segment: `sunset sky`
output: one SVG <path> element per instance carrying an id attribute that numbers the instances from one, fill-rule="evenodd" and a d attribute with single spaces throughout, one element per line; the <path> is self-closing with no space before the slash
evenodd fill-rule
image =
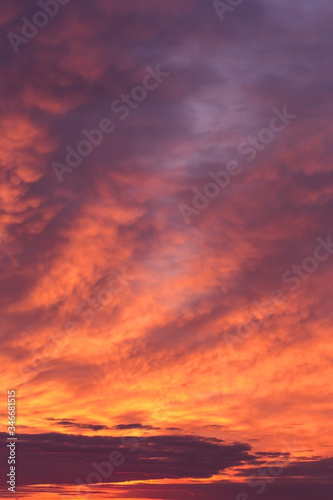
<path id="1" fill-rule="evenodd" d="M 0 498 L 48 500 L 193 500 L 331 500 L 333 496 L 333 353 L 332 324 L 333 234 L 332 106 L 333 72 L 332 2 L 327 0 L 42 0 L 12 0 L 1 5 L 0 195 L 1 401 Z M 17 494 L 7 491 L 7 390 L 17 390 Z"/>

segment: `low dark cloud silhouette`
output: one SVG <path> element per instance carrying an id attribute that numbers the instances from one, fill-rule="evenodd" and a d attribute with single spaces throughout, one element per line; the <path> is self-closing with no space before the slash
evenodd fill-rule
<path id="1" fill-rule="evenodd" d="M 158 427 L 154 427 L 149 425 L 145 425 L 137 423 L 132 423 L 134 424 L 120 424 L 113 427 L 113 429 L 120 430 L 134 429 L 153 430 L 159 430 L 159 428 Z"/>
<path id="2" fill-rule="evenodd" d="M 21 434 L 17 445 L 18 469 L 20 473 L 18 480 L 18 485 L 39 484 L 75 484 L 76 477 L 84 478 L 95 470 L 91 462 L 107 461 L 111 450 L 120 450 L 125 458 L 124 464 L 114 471 L 108 481 L 114 482 L 145 479 L 182 478 L 208 478 L 227 468 L 246 463 L 250 463 L 255 460 L 255 456 L 251 454 L 251 447 L 245 443 L 226 444 L 222 441 L 214 438 L 210 439 L 197 436 L 156 436 L 135 439 L 131 437 L 121 439 L 116 437 L 100 436 L 90 437 L 79 435 L 52 433 L 33 435 Z M 2 449 L 0 454 L 4 455 L 6 451 Z M 134 441 L 138 442 L 138 446 L 133 445 Z"/>
<path id="3" fill-rule="evenodd" d="M 95 431 L 97 431 L 109 429 L 109 427 L 104 425 L 94 424 L 85 424 L 77 422 L 75 419 L 59 419 L 49 418 L 46 420 L 53 422 L 53 425 L 58 425 L 66 427 L 71 427 L 81 429 L 89 429 Z"/>

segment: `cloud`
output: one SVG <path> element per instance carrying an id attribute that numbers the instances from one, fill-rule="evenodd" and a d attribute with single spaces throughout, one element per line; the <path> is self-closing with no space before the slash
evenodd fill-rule
<path id="1" fill-rule="evenodd" d="M 108 427 L 103 425 L 93 424 L 87 424 L 79 423 L 74 419 L 60 419 L 48 418 L 47 420 L 52 422 L 54 424 L 52 425 L 67 427 L 71 427 L 79 429 L 89 429 L 95 431 L 99 431 L 103 430 L 108 429 Z"/>
<path id="2" fill-rule="evenodd" d="M 317 238 L 332 234 L 332 124 L 331 115 L 332 63 L 331 6 L 330 2 L 249 0 L 240 4 L 222 24 L 210 1 L 131 1 L 85 0 L 70 3 L 16 55 L 6 38 L 8 31 L 20 32 L 22 15 L 31 18 L 37 7 L 29 1 L 14 0 L 3 8 L 1 57 L 2 81 L 0 171 L 1 233 L 9 236 L 0 246 L 2 322 L 1 378 L 5 387 L 17 387 L 23 436 L 20 475 L 24 484 L 73 482 L 77 474 L 88 475 L 92 455 L 101 461 L 109 446 L 117 448 L 124 433 L 149 435 L 161 430 L 177 436 L 150 436 L 128 459 L 116 481 L 178 476 L 178 484 L 154 486 L 153 494 L 143 486 L 132 486 L 132 497 L 184 498 L 192 488 L 179 483 L 187 474 L 212 480 L 228 463 L 226 442 L 253 444 L 254 461 L 246 444 L 230 447 L 230 465 L 239 468 L 243 458 L 249 469 L 274 456 L 296 436 L 302 441 L 303 461 L 287 469 L 284 486 L 272 484 L 271 499 L 316 496 L 303 485 L 317 474 L 327 481 L 331 453 L 331 410 L 326 383 L 332 376 L 331 303 L 332 259 L 327 260 L 291 294 L 282 279 L 283 273 L 313 253 Z M 74 148 L 82 138 L 82 129 L 92 130 L 105 116 L 114 120 L 116 131 L 59 184 L 51 167 L 53 161 L 63 161 L 67 145 Z M 218 172 L 235 158 L 243 171 L 186 226 L 178 209 L 179 203 L 192 203 L 195 188 L 202 192 L 211 171 Z M 141 83 L 147 66 L 160 66 L 171 75 L 123 120 L 110 109 L 111 103 Z M 248 164 L 238 147 L 269 124 L 274 108 L 285 107 L 298 117 Z M 285 292 L 285 299 L 231 354 L 223 338 L 246 326 L 257 302 L 263 303 L 277 287 Z M 115 270 L 125 269 L 135 278 L 107 302 L 97 298 Z M 192 492 L 214 499 L 221 491 L 235 499 L 238 485 L 195 485 Z M 58 345 L 69 321 L 77 326 L 60 349 Z M 81 435 L 62 437 L 51 430 L 67 430 Z M 49 447 L 29 465 L 28 456 Z M 67 448 L 73 450 L 75 461 L 71 466 Z M 324 485 L 318 485 L 318 495 L 325 499 Z M 199 454 L 209 458 L 199 466 Z M 28 383 L 22 376 L 28 370 Z"/>
<path id="3" fill-rule="evenodd" d="M 115 429 L 119 430 L 136 429 L 155 430 L 159 430 L 159 428 L 148 425 L 138 424 L 139 423 L 136 423 L 132 424 L 119 424 L 113 427 Z"/>
<path id="4" fill-rule="evenodd" d="M 92 461 L 101 462 L 107 460 L 111 450 L 119 450 L 125 458 L 125 462 L 119 469 L 114 471 L 111 480 L 115 482 L 133 480 L 173 478 L 208 478 L 229 467 L 253 461 L 255 457 L 250 454 L 251 447 L 246 444 L 237 443 L 228 445 L 217 439 L 209 439 L 201 437 L 176 435 L 172 436 L 153 436 L 141 441 L 137 449 L 133 449 L 133 438 L 128 437 L 122 440 L 118 438 L 107 436 L 99 436 L 91 437 L 79 435 L 49 433 L 36 435 L 21 434 L 19 446 L 20 451 L 17 455 L 20 476 L 18 485 L 37 484 L 76 484 L 76 477 L 85 477 L 93 471 Z"/>

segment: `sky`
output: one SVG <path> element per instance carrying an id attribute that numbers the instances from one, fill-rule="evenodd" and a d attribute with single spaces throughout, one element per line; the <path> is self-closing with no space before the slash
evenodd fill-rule
<path id="1" fill-rule="evenodd" d="M 332 103 L 332 2 L 326 0 L 139 0 L 12 0 L 1 7 L 0 194 L 1 399 L 0 498 L 51 500 L 75 499 L 230 500 L 330 500 L 333 492 L 332 395 L 333 360 L 332 321 L 333 238 Z M 16 390 L 16 492 L 8 492 L 7 390 Z"/>

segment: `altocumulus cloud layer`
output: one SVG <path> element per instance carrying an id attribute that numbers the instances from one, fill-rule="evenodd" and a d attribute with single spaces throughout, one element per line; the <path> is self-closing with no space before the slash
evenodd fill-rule
<path id="1" fill-rule="evenodd" d="M 40 7 L 37 2 L 14 0 L 1 8 L 1 64 L 0 235 L 2 328 L 1 375 L 4 391 L 15 386 L 18 394 L 18 432 L 22 433 L 18 490 L 22 498 L 59 498 L 61 493 L 73 494 L 76 477 L 86 478 L 93 470 L 91 462 L 105 460 L 112 449 L 123 449 L 126 460 L 109 480 L 118 484 L 95 486 L 97 498 L 170 498 L 202 497 L 234 499 L 242 492 L 256 499 L 256 489 L 245 482 L 283 452 L 294 456 L 260 496 L 267 499 L 330 498 L 332 494 L 332 389 L 331 291 L 333 252 L 331 247 L 333 198 L 331 94 L 332 88 L 332 4 L 327 0 L 243 1 L 221 21 L 211 1 L 113 0 L 71 0 L 15 53 L 7 33 L 22 35 L 23 17 L 31 21 Z M 237 172 L 213 199 L 202 197 L 212 173 L 222 179 L 230 161 L 237 162 Z M 102 123 L 106 131 L 82 160 L 77 155 L 77 144 Z M 274 110 L 294 116 L 287 122 L 275 121 L 283 130 L 269 134 Z M 120 440 L 144 435 L 133 453 Z M 53 167 L 54 161 L 67 167 L 58 178 Z M 189 220 L 185 220 L 180 206 L 190 207 Z M 65 164 L 69 150 L 72 165 Z"/>

